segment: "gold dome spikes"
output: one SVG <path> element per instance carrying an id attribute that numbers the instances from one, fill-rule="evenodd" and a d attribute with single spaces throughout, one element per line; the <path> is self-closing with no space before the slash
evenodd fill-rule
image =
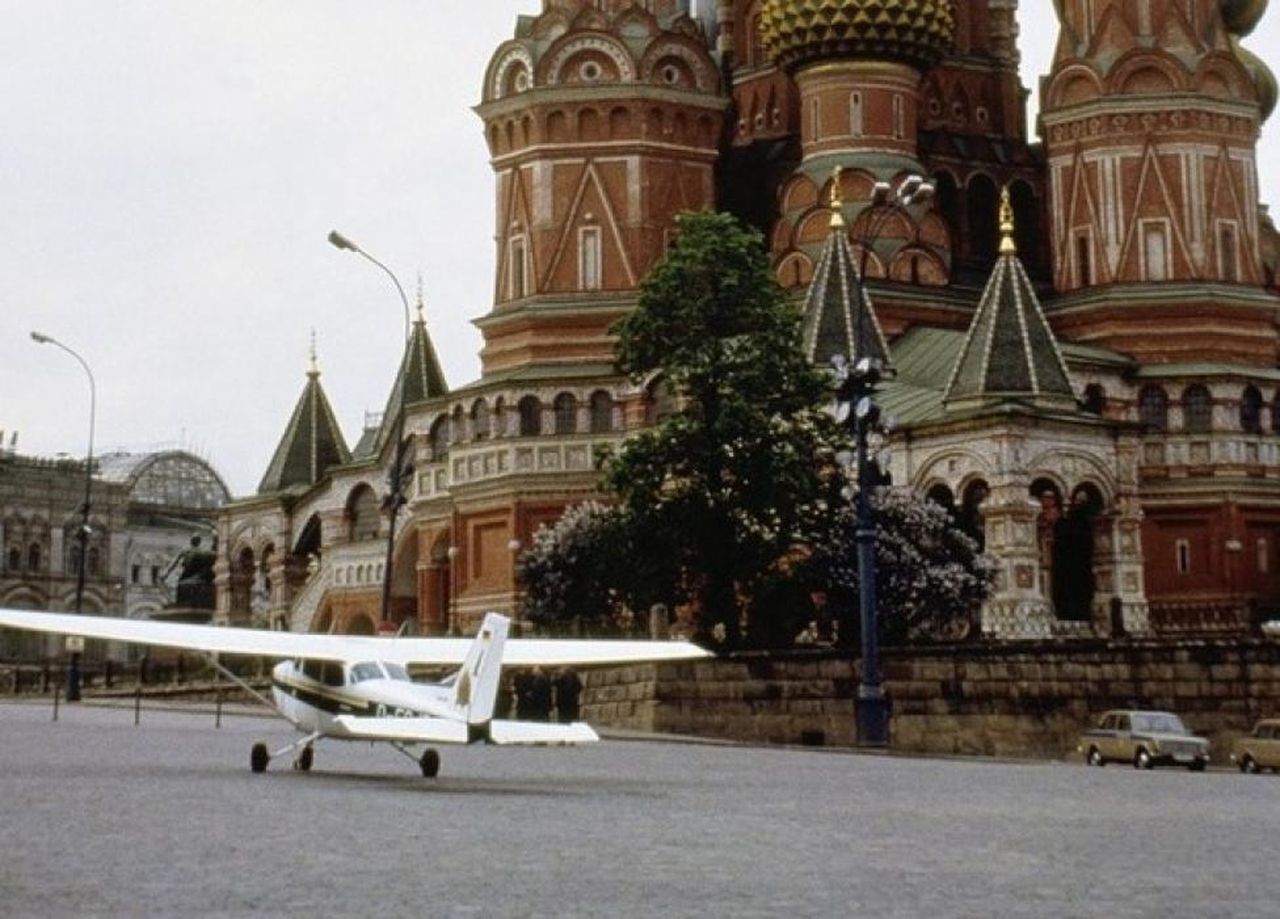
<path id="1" fill-rule="evenodd" d="M 1015 225 L 1014 214 L 1011 202 L 1009 186 L 1004 184 L 1001 191 L 999 211 L 999 226 L 1001 237 L 999 251 L 1000 255 L 1017 255 L 1017 250 L 1014 239 Z"/>
<path id="2" fill-rule="evenodd" d="M 955 19 L 951 0 L 766 0 L 761 8 L 760 39 L 768 55 L 777 63 L 790 69 L 828 59 L 854 57 L 900 61 L 919 68 L 930 67 L 952 49 L 955 30 Z"/>
<path id="3" fill-rule="evenodd" d="M 842 230 L 845 226 L 843 215 L 843 203 L 841 186 L 842 166 L 836 165 L 833 171 L 830 198 L 830 208 L 831 212 L 830 225 L 831 230 Z"/>
<path id="4" fill-rule="evenodd" d="M 310 332 L 310 345 L 307 375 L 310 377 L 318 377 L 320 374 L 318 363 L 315 328 L 313 327 Z"/>

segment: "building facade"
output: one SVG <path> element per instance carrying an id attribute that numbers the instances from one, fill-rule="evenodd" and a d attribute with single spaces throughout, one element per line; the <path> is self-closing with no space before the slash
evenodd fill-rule
<path id="1" fill-rule="evenodd" d="M 1007 636 L 1245 628 L 1280 605 L 1280 372 L 1276 319 L 1280 242 L 1258 198 L 1256 140 L 1277 96 L 1268 68 L 1240 43 L 1265 11 L 1265 0 L 1055 0 L 1059 39 L 1033 141 L 1019 75 L 1017 0 L 719 0 L 545 0 L 492 55 L 477 105 L 495 173 L 496 255 L 493 307 L 476 322 L 484 338 L 480 379 L 449 390 L 419 314 L 384 413 L 348 451 L 314 369 L 258 494 L 229 505 L 219 518 L 219 612 L 230 621 L 248 617 L 253 594 L 277 624 L 295 629 L 369 631 L 378 627 L 384 566 L 392 564 L 390 618 L 434 633 L 468 628 L 486 610 L 515 608 L 514 558 L 540 525 L 596 492 L 595 454 L 670 409 L 661 379 L 632 382 L 616 374 L 609 328 L 635 304 L 638 283 L 670 245 L 678 212 L 710 207 L 734 211 L 764 233 L 780 284 L 804 302 L 812 359 L 882 351 L 895 373 L 882 398 L 900 423 L 893 440 L 893 478 L 950 505 L 1001 562 L 997 592 L 981 619 L 984 632 Z M 401 415 L 413 473 L 393 539 L 381 506 Z M 877 192 L 916 174 L 936 190 L 903 206 Z"/>
<path id="2" fill-rule="evenodd" d="M 149 618 L 174 614 L 182 599 L 187 618 L 204 606 L 208 617 L 213 607 L 212 582 L 206 591 L 179 594 L 179 583 L 197 538 L 206 552 L 213 550 L 216 512 L 231 496 L 220 476 L 206 461 L 186 451 L 174 450 L 149 453 L 112 453 L 95 458 L 90 486 L 89 536 L 85 545 L 85 581 L 80 607 L 84 613 Z M 12 451 L 0 453 L 0 607 L 40 610 L 74 610 L 80 559 L 79 533 L 86 494 L 86 467 L 83 460 L 30 457 Z M 0 653 L 8 657 L 42 657 L 44 637 L 11 632 L 0 639 Z M 106 649 L 91 641 L 88 653 L 101 655 Z"/>

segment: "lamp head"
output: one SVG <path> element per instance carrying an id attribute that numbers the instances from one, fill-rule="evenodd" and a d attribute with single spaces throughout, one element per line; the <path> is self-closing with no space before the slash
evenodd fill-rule
<path id="1" fill-rule="evenodd" d="M 337 231 L 333 230 L 328 235 L 328 242 L 336 248 L 352 251 L 359 251 L 358 247 L 354 243 Z"/>
<path id="2" fill-rule="evenodd" d="M 30 332 L 30 336 L 35 342 L 43 344 L 52 342 L 54 340 L 49 336 L 34 330 Z"/>

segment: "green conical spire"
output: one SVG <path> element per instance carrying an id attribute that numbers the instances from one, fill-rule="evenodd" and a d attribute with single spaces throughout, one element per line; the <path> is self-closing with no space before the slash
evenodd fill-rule
<path id="1" fill-rule="evenodd" d="M 826 365 L 837 353 L 853 362 L 863 357 L 876 358 L 884 366 L 889 365 L 889 349 L 869 298 L 862 285 L 854 254 L 845 229 L 840 192 L 840 167 L 833 174 L 830 208 L 832 212 L 830 230 L 805 299 L 803 317 L 803 346 L 811 363 Z"/>
<path id="2" fill-rule="evenodd" d="M 319 481 L 329 467 L 350 461 L 350 453 L 320 381 L 313 334 L 306 385 L 258 488 L 258 494 L 278 493 L 295 486 L 310 486 Z"/>
<path id="3" fill-rule="evenodd" d="M 1047 407 L 1073 408 L 1075 400 L 1066 364 L 1030 281 L 1016 251 L 1012 211 L 1007 187 L 1002 194 L 1000 225 L 1002 236 L 1000 254 L 978 307 L 946 389 L 944 405 L 948 410 L 980 407 L 1010 400 L 1030 402 Z"/>
<path id="4" fill-rule="evenodd" d="M 370 447 L 370 452 L 377 452 L 392 435 L 392 429 L 398 414 L 404 406 L 446 395 L 449 391 L 432 342 L 426 328 L 421 295 L 419 291 L 417 312 L 392 391 L 388 399 L 376 440 Z"/>

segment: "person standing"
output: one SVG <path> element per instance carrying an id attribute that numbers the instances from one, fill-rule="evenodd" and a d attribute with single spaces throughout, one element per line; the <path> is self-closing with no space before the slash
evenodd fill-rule
<path id="1" fill-rule="evenodd" d="M 580 711 L 580 698 L 583 686 L 581 678 L 572 668 L 566 667 L 558 672 L 555 682 L 557 720 L 562 723 L 570 723 L 578 720 Z"/>

